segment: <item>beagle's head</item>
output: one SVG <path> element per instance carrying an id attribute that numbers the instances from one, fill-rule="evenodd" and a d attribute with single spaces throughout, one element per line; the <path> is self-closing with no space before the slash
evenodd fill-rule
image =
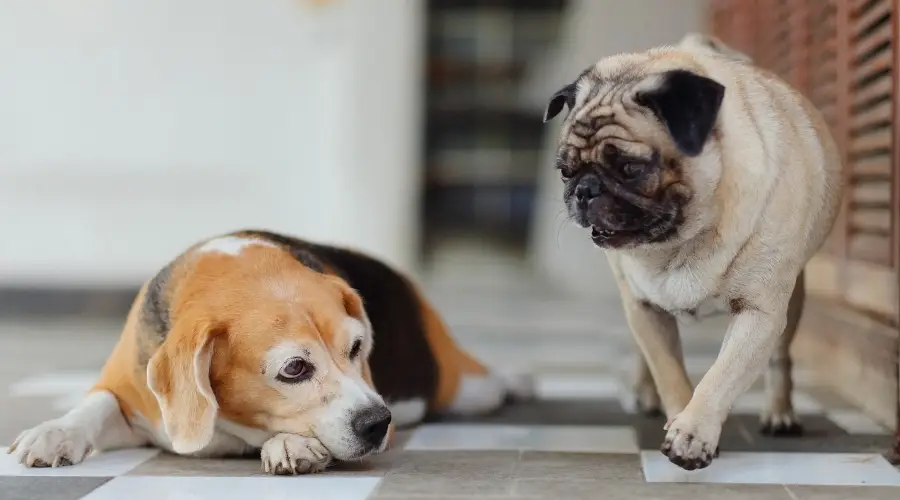
<path id="1" fill-rule="evenodd" d="M 392 414 L 374 389 L 367 361 L 373 342 L 371 327 L 359 295 L 343 279 L 311 268 L 276 242 L 255 238 L 228 235 L 196 246 L 169 267 L 161 283 L 149 282 L 140 319 L 142 331 L 159 332 L 159 341 L 147 365 L 148 386 L 158 400 L 165 429 L 175 452 L 188 454 L 201 450 L 211 442 L 216 426 L 257 446 L 278 432 L 317 438 L 337 460 L 355 460 L 386 448 Z"/>

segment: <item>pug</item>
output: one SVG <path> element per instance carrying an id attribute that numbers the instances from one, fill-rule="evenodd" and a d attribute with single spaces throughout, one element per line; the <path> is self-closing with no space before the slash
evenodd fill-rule
<path id="1" fill-rule="evenodd" d="M 713 38 L 692 32 L 677 45 L 603 58 L 553 95 L 545 109 L 545 122 L 568 109 L 559 135 L 556 166 L 564 186 L 564 197 L 571 220 L 590 231 L 592 242 L 605 251 L 620 290 L 628 324 L 646 362 L 639 397 L 649 407 L 659 400 L 668 419 L 661 451 L 674 463 L 687 470 L 706 468 L 716 457 L 723 423 L 736 399 L 765 371 L 768 405 L 762 416 L 763 430 L 775 435 L 801 431 L 791 403 L 792 382 L 789 346 L 798 325 L 804 302 L 803 269 L 832 228 L 841 201 L 842 167 L 838 150 L 820 113 L 796 90 L 771 73 L 754 66 L 748 57 Z M 718 357 L 694 389 L 685 370 L 676 319 L 710 303 L 732 315 Z"/>

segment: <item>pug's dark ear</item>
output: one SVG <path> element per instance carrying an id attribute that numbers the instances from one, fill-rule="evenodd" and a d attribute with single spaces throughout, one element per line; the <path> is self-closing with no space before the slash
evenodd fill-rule
<path id="1" fill-rule="evenodd" d="M 663 80 L 659 88 L 638 94 L 635 99 L 637 103 L 650 109 L 666 126 L 673 141 L 682 153 L 689 156 L 696 156 L 700 154 L 715 124 L 725 92 L 725 87 L 712 79 L 684 70 L 673 70 L 663 74 Z"/>
<path id="2" fill-rule="evenodd" d="M 543 122 L 545 123 L 558 115 L 562 111 L 563 106 L 567 106 L 570 111 L 574 106 L 575 96 L 577 89 L 577 83 L 571 83 L 557 91 L 551 98 L 546 108 L 543 118 Z"/>

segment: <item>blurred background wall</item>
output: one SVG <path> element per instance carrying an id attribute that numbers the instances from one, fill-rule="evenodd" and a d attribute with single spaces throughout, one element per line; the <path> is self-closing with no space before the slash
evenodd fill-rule
<path id="1" fill-rule="evenodd" d="M 241 1 L 237 0 L 80 1 L 48 0 L 26 1 L 4 0 L 0 2 L 0 214 L 0 283 L 9 286 L 117 286 L 138 284 L 167 260 L 199 238 L 246 226 L 263 226 L 323 240 L 360 246 L 405 267 L 412 267 L 417 252 L 424 4 L 405 0 L 315 2 L 304 0 Z"/>
<path id="2" fill-rule="evenodd" d="M 542 125 L 540 118 L 548 96 L 582 69 L 605 55 L 676 41 L 687 31 L 703 28 L 704 1 L 613 0 L 273 0 L 265 2 L 194 0 L 120 1 L 0 0 L 0 235 L 0 288 L 133 288 L 178 251 L 200 238 L 244 226 L 260 226 L 368 250 L 409 271 L 426 268 L 448 249 L 468 248 L 471 254 L 508 255 L 525 272 L 536 273 L 563 290 L 611 296 L 614 291 L 603 256 L 565 218 L 551 158 L 557 124 Z"/>

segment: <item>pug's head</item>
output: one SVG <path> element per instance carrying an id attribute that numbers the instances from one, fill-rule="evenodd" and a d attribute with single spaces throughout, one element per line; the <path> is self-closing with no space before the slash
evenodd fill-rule
<path id="1" fill-rule="evenodd" d="M 752 64 L 752 58 L 748 55 L 731 47 L 723 42 L 718 37 L 702 33 L 692 32 L 685 35 L 678 44 L 680 48 L 691 50 L 703 50 L 708 51 L 721 57 L 727 58 L 737 62 Z"/>
<path id="2" fill-rule="evenodd" d="M 568 109 L 559 137 L 556 165 L 564 185 L 564 196 L 570 217 L 580 226 L 591 229 L 591 237 L 597 246 L 610 249 L 621 249 L 673 244 L 689 239 L 709 224 L 715 210 L 713 198 L 721 173 L 716 125 L 725 90 L 724 86 L 706 75 L 689 53 L 673 48 L 664 48 L 637 54 L 625 54 L 604 59 L 586 70 L 574 81 L 561 89 L 550 99 L 544 117 L 545 122 Z"/>

